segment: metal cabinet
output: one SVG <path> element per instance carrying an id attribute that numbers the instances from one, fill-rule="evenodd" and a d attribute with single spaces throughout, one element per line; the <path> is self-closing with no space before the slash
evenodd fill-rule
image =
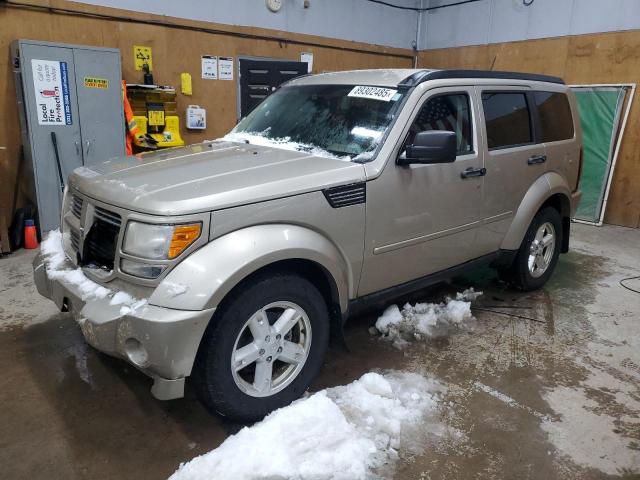
<path id="1" fill-rule="evenodd" d="M 55 132 L 62 172 L 64 179 L 77 167 L 101 162 L 115 156 L 125 155 L 124 123 L 121 86 L 120 50 L 86 46 L 82 46 L 23 40 L 15 40 L 11 46 L 11 50 L 18 100 L 22 139 L 26 158 L 32 169 L 41 231 L 47 231 L 58 227 L 60 218 L 61 190 L 51 132 Z"/>

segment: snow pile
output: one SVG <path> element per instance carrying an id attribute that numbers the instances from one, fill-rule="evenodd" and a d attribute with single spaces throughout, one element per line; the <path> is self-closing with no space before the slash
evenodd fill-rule
<path id="1" fill-rule="evenodd" d="M 456 294 L 456 299 L 447 298 L 445 302 L 439 304 L 429 303 L 405 304 L 402 310 L 395 304 L 388 307 L 376 321 L 375 329 L 382 334 L 382 338 L 392 342 L 395 347 L 401 349 L 407 346 L 411 340 L 422 340 L 447 335 L 452 328 L 460 328 L 470 324 L 474 318 L 471 312 L 471 302 L 478 298 L 483 292 L 475 292 L 472 288 Z"/>
<path id="2" fill-rule="evenodd" d="M 232 131 L 219 140 L 223 141 L 227 141 L 245 143 L 261 146 L 275 147 L 293 151 L 301 151 L 316 156 L 349 161 L 352 159 L 348 156 L 338 156 L 318 147 L 313 145 L 300 143 L 291 141 L 290 137 L 278 138 L 274 139 L 266 137 L 259 133 L 236 132 Z"/>
<path id="3" fill-rule="evenodd" d="M 110 297 L 109 305 L 121 305 L 120 314 L 124 315 L 144 306 L 147 302 L 146 298 L 142 300 L 133 297 L 125 292 L 115 292 L 98 284 L 87 278 L 81 268 L 66 268 L 66 256 L 64 252 L 62 243 L 63 235 L 58 229 L 49 232 L 41 244 L 41 252 L 43 256 L 48 276 L 53 279 L 59 279 L 78 288 L 82 301 L 86 301 Z"/>
<path id="4" fill-rule="evenodd" d="M 354 480 L 384 476 L 383 470 L 391 467 L 401 448 L 415 453 L 425 448 L 426 440 L 430 435 L 442 435 L 444 428 L 434 420 L 439 399 L 445 389 L 440 383 L 413 373 L 389 372 L 385 374 L 368 373 L 351 384 L 321 391 L 272 413 L 261 422 L 249 427 L 228 438 L 216 449 L 184 464 L 171 476 L 170 480 L 257 479 L 275 479 Z"/>

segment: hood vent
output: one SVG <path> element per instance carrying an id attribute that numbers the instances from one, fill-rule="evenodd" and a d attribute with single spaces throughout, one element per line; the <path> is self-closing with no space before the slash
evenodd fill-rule
<path id="1" fill-rule="evenodd" d="M 364 182 L 352 184 L 322 190 L 331 207 L 336 208 L 346 207 L 352 205 L 361 204 L 366 202 L 366 183 Z"/>

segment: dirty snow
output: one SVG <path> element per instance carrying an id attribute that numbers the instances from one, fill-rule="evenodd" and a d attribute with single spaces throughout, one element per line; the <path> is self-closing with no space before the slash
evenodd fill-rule
<path id="1" fill-rule="evenodd" d="M 41 245 L 41 252 L 44 258 L 47 271 L 50 278 L 55 279 L 59 279 L 78 288 L 83 301 L 88 301 L 110 297 L 109 305 L 121 305 L 120 314 L 124 315 L 140 308 L 147 303 L 147 299 L 137 299 L 123 291 L 116 291 L 106 288 L 87 278 L 81 268 L 66 268 L 66 256 L 64 252 L 62 242 L 63 236 L 59 229 L 49 231 Z"/>
<path id="2" fill-rule="evenodd" d="M 456 294 L 456 299 L 447 298 L 444 303 L 427 303 L 405 304 L 401 311 L 397 305 L 390 305 L 376 321 L 375 330 L 382 334 L 382 338 L 391 342 L 397 348 L 401 349 L 407 346 L 413 340 L 419 341 L 446 335 L 453 328 L 461 328 L 469 326 L 474 319 L 471 313 L 471 302 L 478 298 L 483 292 L 475 292 L 472 288 Z"/>
<path id="3" fill-rule="evenodd" d="M 228 438 L 217 448 L 184 464 L 171 476 L 171 480 L 255 479 L 326 480 L 354 480 L 387 477 L 400 452 L 418 453 L 424 449 L 430 438 L 443 436 L 446 432 L 445 427 L 437 421 L 436 415 L 445 387 L 437 381 L 412 373 L 391 371 L 383 374 L 368 373 L 349 385 L 336 387 L 318 392 L 272 413 L 261 422 L 249 427 Z"/>
<path id="4" fill-rule="evenodd" d="M 294 151 L 301 151 L 316 156 L 342 160 L 351 161 L 351 157 L 347 156 L 338 156 L 331 153 L 314 145 L 292 142 L 290 137 L 278 138 L 274 139 L 266 137 L 256 132 L 251 133 L 243 132 L 236 132 L 232 131 L 223 137 L 217 140 L 254 144 L 253 145 L 273 147 Z"/>

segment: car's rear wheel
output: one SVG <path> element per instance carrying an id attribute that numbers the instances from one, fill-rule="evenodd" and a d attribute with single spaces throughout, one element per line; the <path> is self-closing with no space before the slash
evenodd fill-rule
<path id="1" fill-rule="evenodd" d="M 276 273 L 256 277 L 246 282 L 231 294 L 216 313 L 203 339 L 193 372 L 193 379 L 198 397 L 208 407 L 226 416 L 241 420 L 257 420 L 273 410 L 286 405 L 303 394 L 321 367 L 329 337 L 329 316 L 324 298 L 308 279 L 291 273 Z"/>
<path id="2" fill-rule="evenodd" d="M 548 280 L 556 267 L 562 243 L 562 220 L 557 210 L 551 207 L 546 207 L 537 213 L 531 223 L 513 263 L 509 268 L 500 272 L 502 278 L 517 288 L 526 291 L 534 290 L 543 286 Z"/>

